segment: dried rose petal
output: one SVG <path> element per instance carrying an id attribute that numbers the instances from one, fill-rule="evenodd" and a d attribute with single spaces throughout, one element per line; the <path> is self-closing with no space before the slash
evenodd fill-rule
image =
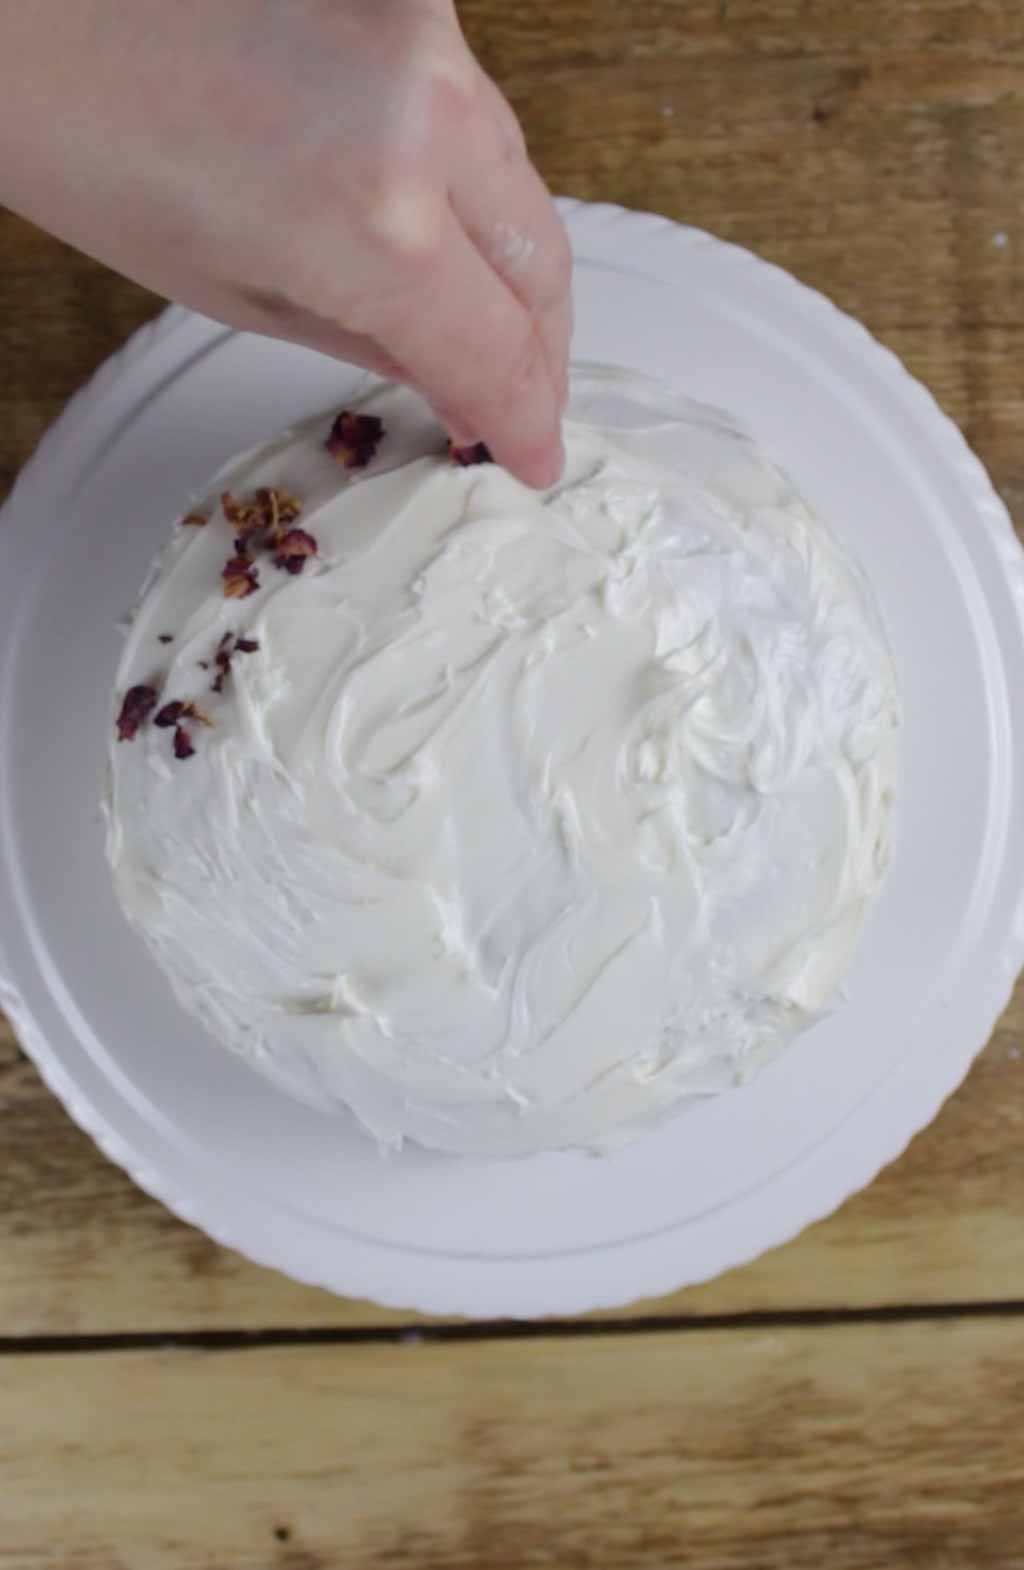
<path id="1" fill-rule="evenodd" d="M 214 721 L 192 701 L 175 700 L 164 705 L 158 712 L 154 719 L 154 724 L 161 728 L 169 728 L 173 726 L 179 726 L 182 721 L 191 720 L 212 728 Z"/>
<path id="2" fill-rule="evenodd" d="M 259 649 L 260 645 L 258 640 L 250 638 L 237 638 L 234 645 L 234 652 L 250 653 L 255 652 Z"/>
<path id="3" fill-rule="evenodd" d="M 288 531 L 281 536 L 277 543 L 280 554 L 287 555 L 308 556 L 315 555 L 317 550 L 317 543 L 314 537 L 303 529 L 295 528 Z"/>
<path id="4" fill-rule="evenodd" d="M 275 533 L 280 529 L 291 524 L 302 514 L 302 502 L 291 494 L 275 488 L 260 488 L 255 494 L 254 500 L 263 513 L 265 527 Z"/>
<path id="5" fill-rule="evenodd" d="M 281 533 L 301 515 L 302 502 L 291 494 L 276 488 L 263 487 L 257 490 L 252 498 L 243 502 L 236 500 L 229 491 L 222 494 L 221 501 L 225 516 L 236 532 L 235 550 L 241 556 L 252 543 L 263 543 L 273 547 Z"/>
<path id="6" fill-rule="evenodd" d="M 156 714 L 153 722 L 155 726 L 162 728 L 168 728 L 176 725 L 184 712 L 186 706 L 184 702 L 176 700 L 165 704 Z"/>
<path id="7" fill-rule="evenodd" d="M 365 468 L 372 460 L 381 439 L 386 433 L 380 417 L 343 410 L 336 417 L 324 445 L 328 453 L 347 469 Z"/>
<path id="8" fill-rule="evenodd" d="M 219 641 L 214 658 L 218 673 L 212 685 L 212 691 L 219 693 L 223 691 L 225 678 L 230 674 L 233 633 L 229 631 L 224 633 Z"/>
<path id="9" fill-rule="evenodd" d="M 235 499 L 230 491 L 224 491 L 221 496 L 221 504 L 225 517 L 229 523 L 243 533 L 247 533 L 263 525 L 262 510 L 255 501 L 241 502 Z"/>
<path id="10" fill-rule="evenodd" d="M 317 553 L 317 541 L 307 532 L 300 529 L 293 529 L 282 535 L 278 543 L 278 550 L 273 559 L 275 566 L 294 575 L 302 571 L 307 558 Z"/>
<path id="11" fill-rule="evenodd" d="M 158 635 L 158 641 L 164 644 L 168 644 L 173 642 L 173 635 L 168 633 L 162 633 Z"/>
<path id="12" fill-rule="evenodd" d="M 222 493 L 221 502 L 225 517 L 235 532 L 234 549 L 237 556 L 245 556 L 250 544 L 255 542 L 266 526 L 263 509 L 252 499 L 243 503 L 236 500 L 228 491 Z"/>
<path id="13" fill-rule="evenodd" d="M 465 467 L 494 462 L 491 452 L 485 443 L 481 441 L 467 445 L 457 446 L 449 441 L 448 448 L 449 455 L 454 462 L 461 467 Z"/>
<path id="14" fill-rule="evenodd" d="M 282 536 L 279 542 L 280 549 L 286 554 L 311 555 L 315 554 L 317 550 L 317 543 L 314 537 L 303 529 L 296 528 L 288 531 Z"/>
<path id="15" fill-rule="evenodd" d="M 246 555 L 239 553 L 229 559 L 222 570 L 223 592 L 226 597 L 246 597 L 256 591 L 259 585 L 257 573 L 250 560 Z"/>
<path id="16" fill-rule="evenodd" d="M 134 739 L 141 725 L 145 723 L 156 704 L 157 698 L 156 692 L 151 686 L 139 684 L 129 689 L 125 695 L 116 723 L 119 741 Z"/>
<path id="17" fill-rule="evenodd" d="M 183 727 L 179 727 L 175 730 L 173 744 L 174 756 L 181 761 L 194 755 L 195 749 L 188 733 Z"/>
<path id="18" fill-rule="evenodd" d="M 191 512 L 181 519 L 181 526 L 186 527 L 204 527 L 209 521 L 209 516 L 196 512 Z"/>

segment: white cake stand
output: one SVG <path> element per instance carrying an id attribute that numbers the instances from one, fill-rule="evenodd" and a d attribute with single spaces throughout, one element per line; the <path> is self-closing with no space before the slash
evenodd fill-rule
<path id="1" fill-rule="evenodd" d="M 149 562 L 187 498 L 226 458 L 298 417 L 344 401 L 355 373 L 308 352 L 244 335 L 174 308 L 136 336 L 72 402 L 24 473 L 4 513 L 0 552 L 0 1000 L 47 1081 L 76 1120 L 145 1189 L 219 1241 L 308 1282 L 400 1307 L 482 1316 L 572 1314 L 701 1281 L 790 1237 L 870 1180 L 938 1110 L 989 1035 L 1024 956 L 1024 556 L 983 470 L 925 390 L 858 325 L 789 276 L 736 248 L 654 216 L 565 202 L 578 260 L 576 356 L 644 370 L 741 416 L 864 563 L 877 589 L 900 671 L 906 722 L 896 859 L 849 980 L 847 1002 L 748 1088 L 690 1108 L 673 1124 L 609 1160 L 564 1153 L 516 1163 L 465 1163 L 412 1150 L 386 1160 L 354 1129 L 293 1104 L 209 1041 L 185 1014 L 115 906 L 103 857 L 99 808 L 120 618 L 133 603 Z"/>

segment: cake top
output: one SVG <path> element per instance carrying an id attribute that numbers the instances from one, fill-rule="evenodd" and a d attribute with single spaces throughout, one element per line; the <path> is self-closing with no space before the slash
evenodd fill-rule
<path id="1" fill-rule="evenodd" d="M 233 465 L 182 523 L 153 573 L 128 638 L 119 673 L 107 844 L 119 897 L 186 1003 L 221 1041 L 312 1105 L 350 1108 L 374 1137 L 487 1157 L 618 1141 L 692 1097 L 724 1089 L 754 1072 L 820 1011 L 841 976 L 885 864 L 899 715 L 892 667 L 866 582 L 778 469 L 726 416 L 624 372 L 596 369 L 577 374 L 566 432 L 567 471 L 557 488 L 534 494 L 476 452 L 454 463 L 427 409 L 408 391 L 379 385 L 346 420 L 314 419 Z"/>

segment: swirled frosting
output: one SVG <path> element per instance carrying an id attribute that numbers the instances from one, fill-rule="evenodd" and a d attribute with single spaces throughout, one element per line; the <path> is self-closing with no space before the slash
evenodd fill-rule
<path id="1" fill-rule="evenodd" d="M 410 1139 L 447 1151 L 488 1157 L 620 1142 L 686 1101 L 741 1083 L 819 1015 L 847 966 L 866 908 L 884 873 L 896 762 L 898 702 L 890 658 L 865 580 L 773 463 L 726 416 L 624 372 L 578 372 L 566 431 L 567 471 L 557 488 L 533 494 L 496 465 L 459 468 L 444 456 L 438 428 L 411 393 L 380 385 L 360 405 L 383 419 L 387 434 L 370 468 L 351 476 L 323 450 L 330 415 L 302 425 L 219 476 L 214 492 L 275 485 L 298 496 L 319 551 L 298 575 L 266 570 L 249 598 L 225 598 L 220 577 L 232 531 L 212 495 L 206 528 L 179 527 L 147 585 L 121 660 L 116 691 L 152 682 L 162 703 L 199 701 L 214 725 L 195 729 L 193 757 L 175 758 L 168 730 L 146 723 L 131 743 L 112 743 L 107 845 L 118 897 L 185 1004 L 219 1041 L 308 1104 L 350 1112 L 385 1147 Z M 211 662 L 226 632 L 256 644 L 211 693 Z"/>

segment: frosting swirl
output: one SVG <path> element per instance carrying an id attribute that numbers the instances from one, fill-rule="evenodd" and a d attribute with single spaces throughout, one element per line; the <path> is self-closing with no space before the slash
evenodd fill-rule
<path id="1" fill-rule="evenodd" d="M 318 552 L 297 575 L 265 571 L 248 598 L 224 598 L 219 575 L 232 533 L 217 504 L 207 528 L 179 528 L 145 591 L 120 663 L 118 693 L 160 674 L 160 702 L 199 700 L 214 723 L 180 762 L 157 726 L 112 749 L 107 848 L 121 904 L 190 1008 L 217 1038 L 293 1094 L 319 1107 L 348 1108 L 384 1146 L 410 1139 L 447 1151 L 491 1157 L 620 1141 L 690 1097 L 723 1090 L 749 1076 L 817 1016 L 842 975 L 886 862 L 899 712 L 892 665 L 866 583 L 785 477 L 726 416 L 621 371 L 589 370 L 575 376 L 563 482 L 536 495 L 494 465 L 460 468 L 444 459 L 436 426 L 411 393 L 378 386 L 360 407 L 382 418 L 388 433 L 371 468 L 352 477 L 323 450 L 330 417 L 309 422 L 231 468 L 216 489 L 276 485 L 300 497 Z M 203 670 L 226 632 L 256 644 L 213 695 Z"/>

